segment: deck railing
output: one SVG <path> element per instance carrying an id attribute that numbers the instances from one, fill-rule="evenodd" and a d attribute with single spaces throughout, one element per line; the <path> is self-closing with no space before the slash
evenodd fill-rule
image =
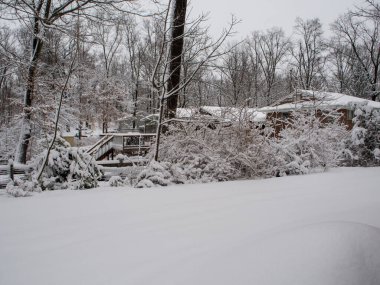
<path id="1" fill-rule="evenodd" d="M 0 165 L 0 189 L 4 189 L 9 182 L 14 180 L 15 178 L 16 177 L 25 178 L 26 175 L 32 172 L 33 168 L 29 166 L 20 164 L 14 164 L 13 161 L 9 161 L 8 165 Z"/>
<path id="2" fill-rule="evenodd" d="M 105 136 L 89 149 L 87 152 L 91 155 L 97 160 L 101 158 L 111 150 L 120 151 L 125 154 L 133 156 L 137 155 L 140 156 L 146 154 L 149 150 L 154 141 L 155 134 L 135 133 L 114 133 Z"/>

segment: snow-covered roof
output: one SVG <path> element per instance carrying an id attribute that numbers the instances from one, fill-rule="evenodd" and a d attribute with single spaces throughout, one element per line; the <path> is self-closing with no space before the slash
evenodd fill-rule
<path id="1" fill-rule="evenodd" d="M 113 133 L 107 133 L 107 135 L 111 135 L 115 137 L 132 136 L 154 136 L 157 134 L 155 133 L 142 133 L 138 131 L 134 132 L 125 132 L 121 133 L 117 132 Z"/>
<path id="2" fill-rule="evenodd" d="M 222 107 L 214 106 L 203 106 L 199 108 L 177 108 L 177 118 L 190 118 L 201 115 L 208 115 L 218 119 L 221 119 L 225 121 L 237 121 L 244 118 L 245 119 L 247 118 L 252 121 L 257 122 L 262 122 L 266 120 L 266 114 L 262 112 L 258 112 L 257 109 L 251 108 Z"/>
<path id="3" fill-rule="evenodd" d="M 199 109 L 195 108 L 177 108 L 176 113 L 176 117 L 179 118 L 189 118 L 193 117 L 197 114 L 198 114 Z"/>
<path id="4" fill-rule="evenodd" d="M 116 121 L 119 121 L 128 120 L 132 118 L 133 120 L 134 116 L 132 113 L 126 113 L 128 114 L 124 114 L 123 117 L 118 118 Z"/>
<path id="5" fill-rule="evenodd" d="M 320 109 L 343 108 L 350 109 L 352 104 L 367 104 L 372 107 L 376 109 L 380 109 L 380 102 L 377 102 L 344 94 L 338 93 L 320 91 L 302 90 L 298 90 L 297 92 L 302 95 L 302 100 L 298 101 L 281 104 L 260 108 L 259 111 L 264 113 L 280 111 L 281 112 L 291 111 L 297 109 L 311 109 L 316 108 Z M 289 98 L 295 94 L 293 93 L 282 99 Z"/>

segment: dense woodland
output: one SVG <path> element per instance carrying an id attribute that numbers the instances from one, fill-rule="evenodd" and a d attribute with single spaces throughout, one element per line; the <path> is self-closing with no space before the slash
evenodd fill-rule
<path id="1" fill-rule="evenodd" d="M 21 133 L 29 128 L 29 148 L 25 157 L 29 159 L 46 148 L 54 130 L 57 105 L 62 97 L 59 125 L 60 130 L 98 126 L 104 132 L 108 131 L 116 120 L 129 117 L 136 118 L 131 128 L 138 128 L 138 118 L 159 112 L 160 100 L 164 103 L 168 98 L 160 95 L 162 88 L 167 88 L 165 79 L 170 71 L 167 46 L 170 42 L 170 18 L 173 9 L 157 0 L 145 5 L 135 1 L 66 1 L 58 0 L 22 1 L 0 0 L 0 7 L 0 115 L 0 155 L 3 160 L 14 156 Z M 181 82 L 185 83 L 179 91 L 177 107 L 196 107 L 204 105 L 244 107 L 260 107 L 268 105 L 297 88 L 333 91 L 379 101 L 380 27 L 380 7 L 376 0 L 365 0 L 362 4 L 336 19 L 331 25 L 322 26 L 319 19 L 295 19 L 293 33 L 289 36 L 278 26 L 265 31 L 254 31 L 246 38 L 240 41 L 233 35 L 233 31 L 238 29 L 238 21 L 231 19 L 230 23 L 226 22 L 226 30 L 220 35 L 211 35 L 208 30 L 207 15 L 187 15 L 183 41 L 183 51 L 180 55 Z"/>

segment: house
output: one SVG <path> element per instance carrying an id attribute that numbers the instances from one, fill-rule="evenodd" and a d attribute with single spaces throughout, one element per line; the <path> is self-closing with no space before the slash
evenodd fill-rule
<path id="1" fill-rule="evenodd" d="M 178 108 L 177 111 L 177 116 L 176 116 L 178 120 L 190 120 L 195 121 L 197 120 L 206 122 L 208 121 L 213 122 L 219 124 L 230 125 L 232 122 L 247 121 L 254 123 L 261 123 L 265 122 L 266 118 L 266 114 L 262 112 L 257 111 L 257 109 L 251 108 L 224 107 L 212 106 L 203 106 L 198 108 Z"/>
<path id="2" fill-rule="evenodd" d="M 376 109 L 380 109 L 380 102 L 371 101 L 366 99 L 360 98 L 338 93 L 320 91 L 302 90 L 297 90 L 292 93 L 284 97 L 267 107 L 260 108 L 258 111 L 266 114 L 267 118 L 275 128 L 277 134 L 284 126 L 284 121 L 291 116 L 291 112 L 298 110 L 315 110 L 317 115 L 324 119 L 324 113 L 327 111 L 336 111 L 341 114 L 340 119 L 350 130 L 353 126 L 354 108 L 354 104 L 367 104 Z"/>

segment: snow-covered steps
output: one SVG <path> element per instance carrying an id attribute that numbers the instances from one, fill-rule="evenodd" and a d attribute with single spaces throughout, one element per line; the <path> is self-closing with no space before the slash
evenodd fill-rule
<path id="1" fill-rule="evenodd" d="M 112 149 L 113 145 L 112 146 L 113 135 L 106 135 L 88 150 L 87 152 L 95 158 L 96 161 L 98 159 Z"/>

